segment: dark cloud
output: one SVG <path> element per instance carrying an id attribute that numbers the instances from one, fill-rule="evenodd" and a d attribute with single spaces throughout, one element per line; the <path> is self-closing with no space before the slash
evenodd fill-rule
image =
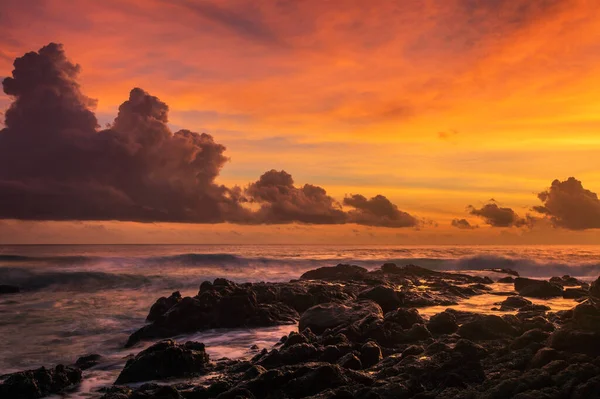
<path id="1" fill-rule="evenodd" d="M 451 226 L 461 229 L 475 229 L 479 227 L 480 226 L 475 225 L 471 225 L 467 220 L 463 218 L 464 219 L 453 219 L 451 223 Z"/>
<path id="2" fill-rule="evenodd" d="M 597 194 L 583 187 L 582 182 L 573 177 L 571 177 L 564 181 L 554 180 L 549 189 L 538 194 L 538 198 L 543 202 L 543 206 L 539 206 L 533 207 L 536 211 L 546 215 L 552 222 L 556 226 L 574 230 L 579 230 L 600 228 L 600 201 Z"/>
<path id="3" fill-rule="evenodd" d="M 369 199 L 361 195 L 357 194 L 344 198 L 343 204 L 354 208 L 353 210 L 348 211 L 348 222 L 372 226 L 397 227 L 417 227 L 420 223 L 415 217 L 398 209 L 396 205 L 392 203 L 383 195 L 378 195 Z"/>
<path id="4" fill-rule="evenodd" d="M 297 222 L 317 224 L 337 224 L 346 222 L 346 216 L 340 204 L 327 194 L 322 187 L 306 184 L 301 187 L 296 187 L 291 175 L 283 171 L 270 170 L 262 175 L 259 180 L 249 185 L 245 192 L 250 202 L 255 202 L 261 205 L 257 215 L 257 222 L 264 223 L 282 223 Z"/>
<path id="5" fill-rule="evenodd" d="M 77 82 L 80 67 L 67 59 L 61 45 L 51 44 L 36 52 L 30 52 L 15 61 L 12 76 L 3 80 L 4 92 L 15 99 L 5 115 L 5 127 L 0 133 L 0 217 L 41 220 L 112 220 L 199 222 L 217 222 L 245 218 L 246 211 L 240 206 L 236 192 L 215 184 L 214 180 L 227 159 L 224 155 L 225 147 L 215 142 L 210 135 L 181 130 L 172 134 L 167 125 L 168 109 L 166 104 L 138 88 L 132 90 L 129 99 L 120 106 L 118 115 L 109 129 L 97 131 L 97 121 L 92 109 L 96 102 L 83 95 Z"/>
<path id="6" fill-rule="evenodd" d="M 480 208 L 476 208 L 471 205 L 468 207 L 470 215 L 481 217 L 485 222 L 485 223 L 494 227 L 521 227 L 529 224 L 528 219 L 519 217 L 517 213 L 513 209 L 506 207 L 501 207 L 493 201 Z"/>
<path id="7" fill-rule="evenodd" d="M 129 97 L 119 108 L 118 115 L 106 129 L 100 131 L 93 109 L 96 102 L 83 94 L 77 81 L 80 67 L 67 59 L 61 45 L 50 44 L 35 52 L 31 52 L 15 60 L 12 76 L 3 80 L 3 89 L 13 100 L 5 115 L 5 128 L 0 131 L 0 218 L 28 220 L 113 220 L 147 222 L 164 222 L 270 224 L 297 222 L 311 224 L 332 224 L 355 223 L 374 226 L 397 227 L 417 226 L 417 219 L 401 211 L 384 196 L 379 195 L 370 199 L 357 195 L 345 199 L 344 204 L 355 209 L 347 211 L 321 187 L 309 184 L 296 188 L 291 175 L 283 171 L 270 170 L 243 190 L 238 187 L 230 188 L 214 183 L 227 160 L 224 147 L 207 134 L 200 134 L 187 130 L 171 131 L 167 124 L 169 109 L 164 102 L 139 88 L 131 90 Z"/>

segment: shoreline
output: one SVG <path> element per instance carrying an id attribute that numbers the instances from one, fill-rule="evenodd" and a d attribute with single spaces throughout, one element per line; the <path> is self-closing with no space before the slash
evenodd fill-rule
<path id="1" fill-rule="evenodd" d="M 66 377 L 64 368 L 43 371 L 65 384 L 48 388 L 52 394 L 90 384 L 88 375 L 105 370 L 119 371 L 118 384 L 93 394 L 104 399 L 126 399 L 131 397 L 166 398 L 258 397 L 287 398 L 387 397 L 394 392 L 403 392 L 404 397 L 497 397 L 490 393 L 505 381 L 513 379 L 516 388 L 526 384 L 518 378 L 531 378 L 548 364 L 560 360 L 568 370 L 570 358 L 576 365 L 593 364 L 597 346 L 582 348 L 579 339 L 600 338 L 600 308 L 596 295 L 597 287 L 567 276 L 554 278 L 549 282 L 516 277 L 511 270 L 489 270 L 497 279 L 458 272 L 439 272 L 411 265 L 401 267 L 388 263 L 374 270 L 343 264 L 309 271 L 289 282 L 239 284 L 222 278 L 203 283 L 195 297 L 181 297 L 178 292 L 156 301 L 149 311 L 147 323 L 131 335 L 126 346 L 132 354 L 123 368 L 101 354 L 86 362 L 85 358 L 66 368 L 73 378 Z M 207 337 L 202 331 L 224 332 L 237 328 L 255 331 L 284 325 L 289 333 L 275 343 L 268 340 L 247 347 L 247 355 L 219 359 L 209 356 L 211 343 L 171 342 L 170 337 Z M 35 372 L 16 373 L 4 379 L 0 392 L 23 393 L 28 381 L 35 381 Z M 460 304 L 486 297 L 482 307 L 495 297 L 496 310 L 473 312 L 462 310 Z M 286 381 L 311 380 L 312 391 L 305 391 L 304 384 L 281 384 L 266 378 L 273 373 L 285 376 Z M 499 370 L 497 362 L 512 352 L 524 358 L 517 369 L 504 365 Z M 565 296 L 562 305 L 566 308 L 571 300 L 573 308 L 551 312 L 544 302 Z M 432 381 L 413 386 L 414 379 L 431 378 L 456 379 L 449 384 Z M 561 392 L 551 374 L 543 387 L 549 392 Z M 541 356 L 557 357 L 539 367 L 533 367 Z M 444 367 L 459 368 L 458 376 L 454 371 L 438 376 Z M 272 385 L 273 396 L 261 396 L 261 392 Z M 156 364 L 170 363 L 176 362 L 156 372 Z M 589 389 L 575 384 L 572 391 Z M 520 370 L 523 377 L 517 377 L 514 370 Z M 144 383 L 156 380 L 160 385 Z"/>

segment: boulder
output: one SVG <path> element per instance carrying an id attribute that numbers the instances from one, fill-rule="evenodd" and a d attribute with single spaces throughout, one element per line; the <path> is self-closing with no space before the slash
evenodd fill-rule
<path id="1" fill-rule="evenodd" d="M 551 334 L 548 340 L 549 347 L 557 350 L 585 354 L 591 356 L 600 356 L 600 332 L 576 330 L 568 328 L 564 328 L 556 331 Z"/>
<path id="2" fill-rule="evenodd" d="M 387 313 L 385 314 L 384 321 L 387 323 L 393 323 L 399 325 L 403 329 L 409 329 L 415 324 L 424 324 L 424 321 L 416 308 L 406 309 L 402 308 Z"/>
<path id="3" fill-rule="evenodd" d="M 501 278 L 496 282 L 501 283 L 514 283 L 515 278 L 510 276 L 508 276 L 506 277 Z"/>
<path id="4" fill-rule="evenodd" d="M 599 277 L 590 285 L 589 294 L 592 296 L 598 298 L 600 298 L 600 277 Z"/>
<path id="5" fill-rule="evenodd" d="M 38 369 L 19 372 L 8 375 L 0 386 L 0 398 L 29 399 L 36 399 L 48 396 L 54 394 L 58 394 L 78 383 L 81 382 L 82 376 L 81 370 L 74 368 L 61 365 L 57 365 L 54 369 L 42 367 Z"/>
<path id="6" fill-rule="evenodd" d="M 507 297 L 504 301 L 500 303 L 501 307 L 500 310 L 509 310 L 520 309 L 529 305 L 533 305 L 531 301 L 518 295 L 517 295 Z"/>
<path id="7" fill-rule="evenodd" d="M 522 296 L 540 298 L 546 298 L 562 296 L 563 292 L 563 289 L 561 285 L 542 280 L 538 280 L 520 277 L 515 279 L 514 286 L 516 291 Z"/>
<path id="8" fill-rule="evenodd" d="M 325 330 L 348 325 L 369 316 L 377 318 L 383 318 L 383 313 L 381 307 L 373 301 L 362 300 L 357 302 L 344 304 L 338 303 L 329 303 L 317 305 L 306 310 L 299 319 L 299 331 L 309 328 L 316 334 L 322 334 Z"/>
<path id="9" fill-rule="evenodd" d="M 364 278 L 369 273 L 367 269 L 355 265 L 343 264 L 338 264 L 337 266 L 329 267 L 323 267 L 306 272 L 299 278 L 303 280 L 338 280 L 342 281 L 360 279 Z"/>
<path id="10" fill-rule="evenodd" d="M 381 361 L 383 357 L 381 349 L 379 345 L 372 341 L 365 343 L 361 348 L 360 354 L 360 358 L 363 367 L 367 368 L 371 367 L 375 365 Z"/>
<path id="11" fill-rule="evenodd" d="M 393 289 L 394 288 L 379 285 L 375 287 L 368 289 L 360 293 L 357 298 L 361 299 L 372 300 L 381 306 L 383 312 L 386 312 L 397 309 L 402 304 L 402 300 L 403 294 Z"/>
<path id="12" fill-rule="evenodd" d="M 518 335 L 518 330 L 514 328 L 511 324 L 501 317 L 494 315 L 481 315 L 474 320 L 463 324 L 459 328 L 457 333 L 462 337 L 471 340 L 489 340 L 513 337 Z"/>
<path id="13" fill-rule="evenodd" d="M 85 355 L 78 358 L 74 365 L 81 370 L 85 370 L 90 368 L 98 364 L 102 358 L 102 356 L 98 354 L 88 354 L 90 355 Z"/>
<path id="14" fill-rule="evenodd" d="M 567 286 L 580 286 L 584 283 L 577 279 L 568 275 L 563 275 L 562 277 L 558 277 L 556 276 L 551 278 L 550 281 L 551 283 L 555 283 L 560 285 L 564 287 Z"/>
<path id="15" fill-rule="evenodd" d="M 142 351 L 132 359 L 128 360 L 124 368 L 119 375 L 115 383 L 120 384 L 153 380 L 158 380 L 173 377 L 182 377 L 188 375 L 201 374 L 205 374 L 209 367 L 209 355 L 206 353 L 204 344 L 196 342 L 189 341 L 184 344 L 178 344 L 171 340 L 163 340 Z"/>
<path id="16" fill-rule="evenodd" d="M 182 300 L 181 293 L 177 291 L 172 293 L 169 297 L 162 297 L 157 300 L 152 306 L 146 319 L 148 321 L 154 321 L 157 319 Z"/>
<path id="17" fill-rule="evenodd" d="M 347 354 L 341 357 L 337 362 L 338 365 L 344 368 L 350 369 L 353 370 L 360 370 L 364 367 L 363 366 L 360 359 L 353 353 L 347 353 Z"/>
<path id="18" fill-rule="evenodd" d="M 583 298 L 589 295 L 589 291 L 584 289 L 578 288 L 568 288 L 564 290 L 563 294 L 563 298 L 568 299 L 576 299 Z"/>
<path id="19" fill-rule="evenodd" d="M 459 327 L 457 323 L 455 315 L 449 312 L 441 312 L 431 317 L 427 324 L 427 327 L 430 332 L 434 334 L 451 334 L 457 331 Z"/>

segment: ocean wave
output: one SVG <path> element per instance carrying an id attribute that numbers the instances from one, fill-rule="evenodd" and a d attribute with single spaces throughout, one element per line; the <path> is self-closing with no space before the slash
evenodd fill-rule
<path id="1" fill-rule="evenodd" d="M 43 289 L 49 289 L 75 291 L 92 291 L 106 289 L 129 288 L 138 288 L 155 284 L 158 280 L 167 285 L 174 285 L 177 283 L 169 279 L 165 279 L 158 276 L 147 276 L 136 274 L 129 274 L 111 273 L 99 271 L 81 271 L 67 272 L 53 271 L 43 272 L 33 271 L 29 269 L 4 267 L 6 268 L 0 268 L 0 280 L 4 284 L 15 285 L 20 287 L 24 291 L 35 291 Z"/>

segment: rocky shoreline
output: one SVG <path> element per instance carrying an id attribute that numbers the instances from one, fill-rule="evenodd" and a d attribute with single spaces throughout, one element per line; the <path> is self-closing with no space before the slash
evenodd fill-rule
<path id="1" fill-rule="evenodd" d="M 516 398 L 525 399 L 600 398 L 600 278 L 590 285 L 568 276 L 554 277 L 548 281 L 523 278 L 513 271 L 504 269 L 490 270 L 497 278 L 434 271 L 412 265 L 402 266 L 388 263 L 373 271 L 347 264 L 315 269 L 288 283 L 237 283 L 224 279 L 202 283 L 196 297 L 184 297 L 178 292 L 158 299 L 149 311 L 146 324 L 131 335 L 125 345 L 133 349 L 143 341 L 156 342 L 129 359 L 112 387 L 103 389 L 102 399 L 307 398 L 319 399 L 438 398 Z M 283 337 L 275 348 L 258 350 L 250 359 L 210 359 L 202 342 L 178 343 L 168 338 L 214 328 L 263 327 L 298 323 L 298 331 Z M 102 360 L 98 354 L 79 358 L 75 365 L 25 371 L 5 376 L 0 388 L 0 397 L 30 399 L 75 389 L 82 379 L 82 369 L 93 367 Z M 499 280 L 505 284 L 512 283 L 515 290 L 500 293 L 494 314 L 483 314 L 454 310 L 453 306 L 466 299 L 489 293 L 492 284 Z M 551 312 L 549 307 L 527 298 L 562 298 L 573 300 L 573 309 Z M 419 313 L 419 308 L 444 305 L 447 309 L 429 317 Z M 203 376 L 202 383 L 168 381 Z"/>

